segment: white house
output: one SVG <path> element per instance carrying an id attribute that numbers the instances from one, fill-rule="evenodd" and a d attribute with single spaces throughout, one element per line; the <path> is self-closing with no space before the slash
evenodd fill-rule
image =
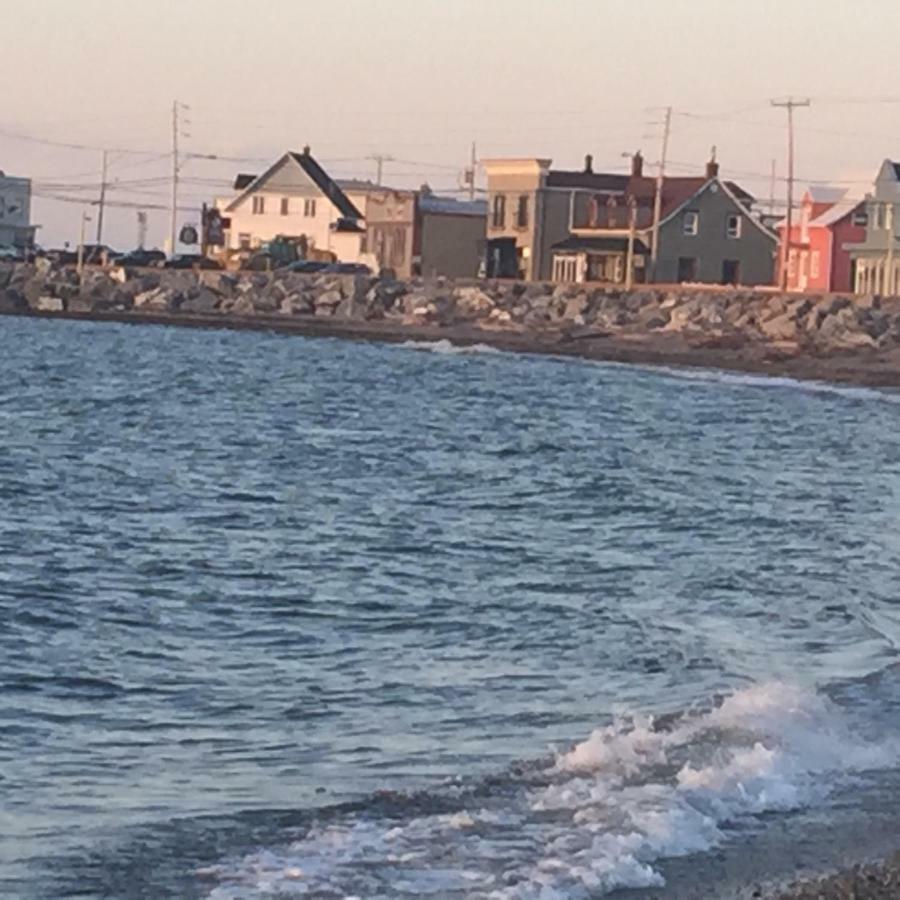
<path id="1" fill-rule="evenodd" d="M 37 226 L 30 225 L 31 191 L 31 179 L 7 176 L 0 170 L 0 247 L 12 247 L 25 248 L 33 246 Z"/>
<path id="2" fill-rule="evenodd" d="M 230 250 L 252 249 L 277 237 L 305 238 L 310 250 L 333 255 L 340 262 L 369 262 L 364 250 L 365 244 L 365 226 L 363 214 L 312 156 L 308 146 L 301 152 L 287 152 L 260 176 L 238 176 L 234 186 L 239 192 L 235 198 L 216 201 L 223 217 L 231 223 L 224 233 L 225 247 Z"/>

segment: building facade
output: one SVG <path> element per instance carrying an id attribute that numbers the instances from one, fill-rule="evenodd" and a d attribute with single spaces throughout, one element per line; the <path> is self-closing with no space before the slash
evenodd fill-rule
<path id="1" fill-rule="evenodd" d="M 253 250 L 276 238 L 292 239 L 301 244 L 309 255 L 349 262 L 370 262 L 365 250 L 365 231 L 363 214 L 342 189 L 315 160 L 307 147 L 301 153 L 287 152 L 260 176 L 239 176 L 235 183 L 238 193 L 234 198 L 218 201 L 217 205 L 228 225 L 223 234 L 226 251 Z"/>
<path id="2" fill-rule="evenodd" d="M 854 289 L 857 294 L 900 295 L 900 246 L 897 235 L 900 224 L 900 163 L 885 159 L 875 180 L 873 191 L 864 199 L 865 217 L 865 236 L 860 242 L 844 245 L 850 254 L 854 268 Z"/>
<path id="3" fill-rule="evenodd" d="M 478 276 L 485 256 L 486 241 L 487 203 L 481 200 L 463 201 L 435 196 L 423 191 L 418 197 L 417 212 L 417 250 L 415 273 L 426 277 L 443 276 L 457 278 L 474 278 Z"/>
<path id="4" fill-rule="evenodd" d="M 711 159 L 702 177 L 666 177 L 661 185 L 658 255 L 654 267 L 652 257 L 654 234 L 656 180 L 643 176 L 641 158 L 635 157 L 631 174 L 623 193 L 574 190 L 571 196 L 568 235 L 553 246 L 552 278 L 556 281 L 627 283 L 630 262 L 633 282 L 769 285 L 773 281 L 776 237 L 752 212 L 753 198 L 734 183 L 720 180 L 718 164 Z"/>
<path id="5" fill-rule="evenodd" d="M 550 159 L 529 158 L 485 160 L 483 165 L 487 175 L 488 192 L 486 264 L 488 276 L 519 278 L 527 280 L 550 280 L 553 269 L 553 246 L 569 235 L 573 194 L 579 190 L 623 196 L 627 188 L 629 176 L 593 172 L 592 159 L 588 155 L 583 171 L 552 170 Z"/>
<path id="6" fill-rule="evenodd" d="M 867 218 L 866 203 L 858 198 L 851 198 L 841 189 L 815 187 L 807 190 L 802 199 L 797 222 L 792 223 L 786 283 L 789 291 L 848 292 L 854 289 L 855 275 L 853 262 L 848 246 L 865 241 Z M 777 256 L 777 283 L 782 284 L 783 246 L 786 239 L 786 223 L 783 219 L 778 225 L 779 245 Z"/>
<path id="7" fill-rule="evenodd" d="M 0 170 L 0 247 L 11 247 L 26 249 L 33 247 L 37 228 L 30 223 L 31 209 L 31 179 L 7 176 Z"/>

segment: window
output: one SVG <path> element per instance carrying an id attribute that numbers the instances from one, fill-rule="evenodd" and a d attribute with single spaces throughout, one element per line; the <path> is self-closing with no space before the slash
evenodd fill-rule
<path id="1" fill-rule="evenodd" d="M 574 283 L 578 281 L 578 258 L 574 256 L 555 256 L 553 268 L 553 281 L 559 283 Z"/>
<path id="2" fill-rule="evenodd" d="M 811 253 L 810 264 L 810 277 L 815 278 L 819 278 L 820 258 L 820 251 L 814 251 Z"/>
<path id="3" fill-rule="evenodd" d="M 886 218 L 885 215 L 885 209 L 884 205 L 879 203 L 874 206 L 874 229 L 879 230 L 884 230 Z"/>
<path id="4" fill-rule="evenodd" d="M 495 228 L 505 228 L 505 213 L 506 199 L 503 194 L 498 194 L 493 197 L 492 214 L 492 226 Z"/>
<path id="5" fill-rule="evenodd" d="M 262 196 L 254 196 L 252 199 L 252 214 L 264 214 L 265 210 L 265 198 Z"/>
<path id="6" fill-rule="evenodd" d="M 852 224 L 855 226 L 864 227 L 868 227 L 869 218 L 867 212 L 864 210 L 859 210 L 853 213 Z"/>
<path id="7" fill-rule="evenodd" d="M 690 236 L 697 236 L 699 229 L 699 213 L 696 211 L 688 211 L 684 213 L 683 222 L 683 234 Z"/>
<path id="8" fill-rule="evenodd" d="M 304 217 L 316 217 L 316 198 L 306 198 L 304 201 Z"/>
<path id="9" fill-rule="evenodd" d="M 524 229 L 528 227 L 529 211 L 529 199 L 528 195 L 520 195 L 518 202 L 516 220 L 517 228 Z"/>
<path id="10" fill-rule="evenodd" d="M 251 235 L 247 233 L 239 233 L 238 238 L 239 246 L 241 250 L 249 250 L 251 246 Z"/>
<path id="11" fill-rule="evenodd" d="M 742 218 L 738 215 L 728 215 L 726 218 L 726 234 L 729 239 L 739 239 L 741 236 Z"/>
<path id="12" fill-rule="evenodd" d="M 789 251 L 788 270 L 790 279 L 795 279 L 797 274 L 798 252 L 795 248 Z"/>
<path id="13" fill-rule="evenodd" d="M 280 211 L 282 216 L 285 216 L 289 214 L 289 198 L 283 197 L 281 200 L 281 206 Z"/>

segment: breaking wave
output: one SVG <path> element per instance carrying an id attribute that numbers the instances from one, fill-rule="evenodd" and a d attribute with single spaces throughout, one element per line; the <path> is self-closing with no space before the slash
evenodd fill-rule
<path id="1" fill-rule="evenodd" d="M 428 803 L 415 796 L 387 811 L 373 797 L 371 809 L 327 816 L 291 841 L 197 872 L 197 878 L 214 880 L 208 897 L 220 900 L 257 897 L 261 895 L 378 898 L 439 896 L 493 900 L 547 900 L 595 897 L 618 888 L 663 886 L 660 860 L 707 851 L 722 843 L 731 824 L 765 812 L 792 810 L 824 803 L 830 791 L 856 773 L 892 767 L 900 757 L 900 746 L 894 739 L 868 740 L 858 736 L 837 706 L 819 694 L 779 682 L 749 687 L 707 707 L 658 720 L 648 716 L 627 716 L 594 731 L 585 741 L 546 758 L 515 766 L 505 774 L 469 785 L 462 779 L 449 784 Z"/>
<path id="2" fill-rule="evenodd" d="M 446 339 L 436 341 L 406 341 L 398 346 L 404 348 L 430 352 L 447 355 L 492 354 L 499 354 L 504 351 L 486 344 L 478 343 L 467 345 L 457 345 Z"/>

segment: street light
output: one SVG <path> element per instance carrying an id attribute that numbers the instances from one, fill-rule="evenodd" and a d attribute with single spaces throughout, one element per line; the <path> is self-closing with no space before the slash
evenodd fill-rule
<path id="1" fill-rule="evenodd" d="M 77 260 L 77 272 L 80 278 L 83 272 L 84 260 L 84 251 L 86 224 L 92 221 L 86 211 L 82 213 L 78 251 Z"/>

